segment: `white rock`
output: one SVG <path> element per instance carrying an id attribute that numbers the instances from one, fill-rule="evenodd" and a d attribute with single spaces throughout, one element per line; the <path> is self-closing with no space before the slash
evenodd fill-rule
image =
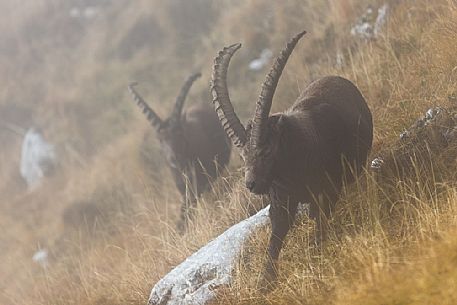
<path id="1" fill-rule="evenodd" d="M 86 19 L 92 19 L 96 17 L 99 13 L 99 8 L 94 6 L 88 6 L 86 7 L 85 8 L 83 14 Z"/>
<path id="2" fill-rule="evenodd" d="M 384 4 L 378 8 L 376 18 L 375 17 L 373 9 L 369 7 L 365 12 L 358 20 L 355 25 L 351 29 L 351 35 L 352 35 L 364 40 L 369 40 L 376 39 L 381 33 L 382 28 L 387 21 L 389 8 L 388 4 Z"/>
<path id="3" fill-rule="evenodd" d="M 407 139 L 410 135 L 410 132 L 408 130 L 404 130 L 400 135 L 400 139 L 403 140 Z"/>
<path id="4" fill-rule="evenodd" d="M 259 58 L 252 60 L 249 64 L 249 69 L 253 71 L 258 71 L 262 69 L 269 61 L 271 58 L 273 54 L 271 50 L 267 49 L 263 49 L 261 53 L 259 57 Z"/>
<path id="5" fill-rule="evenodd" d="M 99 7 L 93 6 L 87 6 L 83 8 L 73 7 L 69 12 L 69 16 L 72 18 L 79 19 L 84 18 L 89 20 L 94 18 L 98 16 L 100 12 L 100 11 Z"/>
<path id="6" fill-rule="evenodd" d="M 373 31 L 376 38 L 381 32 L 381 30 L 385 23 L 387 22 L 388 12 L 389 7 L 388 4 L 384 4 L 378 9 L 378 13 L 374 26 L 374 31 Z"/>
<path id="7" fill-rule="evenodd" d="M 80 18 L 81 16 L 81 12 L 79 8 L 75 7 L 73 7 L 69 12 L 69 16 L 73 18 Z"/>
<path id="8" fill-rule="evenodd" d="M 248 238 L 258 229 L 269 223 L 269 205 L 253 216 L 231 227 L 218 237 L 189 257 L 186 260 L 176 267 L 155 285 L 151 292 L 148 305 L 176 305 L 180 304 L 193 305 L 200 305 L 205 304 L 214 299 L 216 295 L 216 290 L 220 287 L 229 285 L 232 278 L 232 272 L 236 264 L 243 247 Z"/>
<path id="9" fill-rule="evenodd" d="M 371 169 L 376 170 L 380 169 L 384 163 L 384 160 L 382 158 L 378 157 L 376 157 L 376 158 L 372 160 L 371 165 L 370 164 Z"/>
<path id="10" fill-rule="evenodd" d="M 372 25 L 370 23 L 366 22 L 362 22 L 357 24 L 351 29 L 351 35 L 356 36 L 362 39 L 367 40 L 374 38 L 373 29 Z"/>
<path id="11" fill-rule="evenodd" d="M 47 143 L 39 132 L 33 128 L 30 128 L 24 136 L 22 147 L 20 169 L 20 173 L 28 185 L 29 189 L 36 187 L 44 176 L 49 173 L 49 172 L 55 164 L 56 160 L 56 154 L 53 145 Z"/>
<path id="12" fill-rule="evenodd" d="M 429 109 L 428 109 L 426 113 L 425 114 L 425 118 L 424 116 L 425 121 L 430 121 L 436 118 L 436 115 L 440 114 L 444 109 L 440 107 L 433 107 Z"/>
<path id="13" fill-rule="evenodd" d="M 41 249 L 34 253 L 34 254 L 32 258 L 33 261 L 41 265 L 43 268 L 47 267 L 48 263 L 48 251 L 45 249 Z"/>

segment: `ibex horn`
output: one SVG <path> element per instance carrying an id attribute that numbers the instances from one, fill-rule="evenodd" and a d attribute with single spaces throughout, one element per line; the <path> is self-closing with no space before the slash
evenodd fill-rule
<path id="1" fill-rule="evenodd" d="M 202 76 L 200 72 L 190 75 L 182 87 L 179 94 L 176 99 L 175 106 L 171 116 L 172 121 L 179 121 L 181 114 L 184 102 L 189 91 L 191 87 L 195 80 Z"/>
<path id="2" fill-rule="evenodd" d="M 242 46 L 238 43 L 225 48 L 219 52 L 214 61 L 211 84 L 210 89 L 212 94 L 214 106 L 220 121 L 226 133 L 236 147 L 241 148 L 246 144 L 246 132 L 244 127 L 237 116 L 232 105 L 227 88 L 227 83 L 226 81 L 228 68 L 230 60 L 235 52 Z"/>
<path id="3" fill-rule="evenodd" d="M 134 88 L 138 83 L 137 82 L 133 82 L 129 84 L 128 89 L 129 91 L 132 95 L 134 100 L 146 116 L 148 120 L 155 129 L 159 129 L 163 123 L 163 122 L 160 118 L 149 106 L 137 92 Z"/>
<path id="4" fill-rule="evenodd" d="M 272 103 L 272 100 L 280 77 L 289 57 L 297 43 L 307 32 L 303 31 L 291 39 L 276 59 L 265 80 L 262 86 L 261 92 L 256 107 L 253 122 L 250 140 L 253 147 L 255 147 L 261 140 L 262 132 L 265 128 L 265 125 L 269 115 Z"/>

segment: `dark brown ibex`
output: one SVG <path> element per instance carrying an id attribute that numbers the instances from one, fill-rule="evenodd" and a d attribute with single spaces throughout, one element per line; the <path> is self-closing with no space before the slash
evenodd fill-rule
<path id="1" fill-rule="evenodd" d="M 231 57 L 242 45 L 235 44 L 220 51 L 214 62 L 211 89 L 214 105 L 222 125 L 235 146 L 239 148 L 245 163 L 245 185 L 253 194 L 268 194 L 270 199 L 270 215 L 272 230 L 268 248 L 269 257 L 265 270 L 264 279 L 268 284 L 277 277 L 277 261 L 285 237 L 294 222 L 298 203 L 310 203 L 310 216 L 316 220 L 317 228 L 316 236 L 321 238 L 325 228 L 325 223 L 338 197 L 344 181 L 352 182 L 365 164 L 372 142 L 372 115 L 363 97 L 355 85 L 348 80 L 335 76 L 323 77 L 311 83 L 290 108 L 283 112 L 269 115 L 274 93 L 287 60 L 298 41 L 307 32 L 302 32 L 293 38 L 276 59 L 263 84 L 253 119 L 248 124 L 247 129 L 242 125 L 235 113 L 229 97 L 226 81 L 228 67 Z"/>
<path id="2" fill-rule="evenodd" d="M 202 103 L 189 107 L 186 111 L 182 111 L 185 99 L 194 81 L 201 76 L 200 72 L 190 76 L 184 84 L 176 100 L 174 109 L 168 119 L 162 120 L 149 106 L 137 92 L 134 88 L 135 83 L 130 84 L 128 88 L 137 104 L 142 110 L 153 127 L 156 129 L 163 153 L 167 160 L 177 187 L 182 196 L 182 201 L 181 219 L 177 226 L 182 230 L 187 222 L 189 208 L 200 194 L 209 188 L 210 183 L 229 162 L 231 148 L 230 143 L 220 125 L 217 117 L 212 109 L 206 104 Z"/>

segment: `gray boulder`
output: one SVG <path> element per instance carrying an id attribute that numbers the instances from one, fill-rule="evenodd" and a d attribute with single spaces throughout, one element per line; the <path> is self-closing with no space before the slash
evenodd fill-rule
<path id="1" fill-rule="evenodd" d="M 197 305 L 206 304 L 215 298 L 218 288 L 226 286 L 230 284 L 232 279 L 232 273 L 242 251 L 242 249 L 249 237 L 260 228 L 266 226 L 269 222 L 269 206 L 249 218 L 231 227 L 218 237 L 189 257 L 160 280 L 153 288 L 148 303 L 150 305 Z"/>
<path id="2" fill-rule="evenodd" d="M 51 173 L 55 165 L 57 159 L 54 146 L 46 142 L 41 133 L 37 130 L 31 127 L 26 133 L 23 140 L 22 147 L 20 169 L 20 174 L 26 182 L 29 189 L 31 189 L 37 186 L 43 177 Z"/>

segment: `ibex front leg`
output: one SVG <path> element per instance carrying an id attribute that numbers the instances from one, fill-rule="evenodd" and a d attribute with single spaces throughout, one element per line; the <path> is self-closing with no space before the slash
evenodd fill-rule
<path id="1" fill-rule="evenodd" d="M 298 202 L 289 199 L 289 198 L 281 200 L 278 196 L 271 196 L 272 201 L 270 205 L 269 215 L 271 221 L 272 231 L 269 242 L 267 260 L 263 276 L 261 289 L 263 292 L 267 292 L 273 288 L 277 278 L 278 270 L 278 260 L 280 252 L 282 248 L 284 239 L 290 229 L 294 223 L 297 210 Z"/>

